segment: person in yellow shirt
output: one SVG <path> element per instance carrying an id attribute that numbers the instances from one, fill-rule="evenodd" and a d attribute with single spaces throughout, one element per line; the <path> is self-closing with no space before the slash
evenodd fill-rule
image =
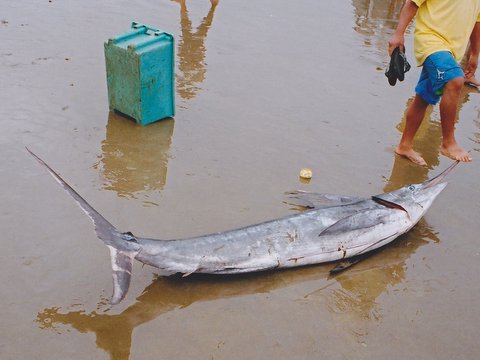
<path id="1" fill-rule="evenodd" d="M 390 56 L 395 48 L 404 49 L 405 33 L 407 26 L 416 17 L 414 36 L 414 52 L 417 65 L 423 68 L 415 90 L 416 95 L 406 112 L 406 125 L 399 143 L 395 150 L 396 153 L 407 158 L 418 165 L 427 165 L 421 154 L 413 150 L 413 139 L 423 119 L 428 106 L 437 104 L 440 100 L 440 111 L 442 131 L 442 138 L 441 153 L 451 159 L 467 162 L 473 160 L 468 152 L 458 145 L 455 138 L 455 123 L 460 97 L 460 93 L 465 81 L 465 77 L 473 77 L 477 68 L 480 49 L 480 0 L 406 0 L 399 17 L 399 22 L 395 31 L 388 43 L 388 51 Z M 469 49 L 464 72 L 459 64 L 466 51 L 469 45 Z"/>

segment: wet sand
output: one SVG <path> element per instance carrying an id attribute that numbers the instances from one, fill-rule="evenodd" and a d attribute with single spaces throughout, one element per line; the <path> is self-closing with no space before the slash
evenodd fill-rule
<path id="1" fill-rule="evenodd" d="M 380 359 L 475 359 L 478 355 L 480 245 L 478 241 L 480 199 L 480 93 L 465 86 L 457 127 L 457 140 L 471 152 L 474 162 L 456 167 L 445 190 L 418 225 L 398 241 L 335 278 L 327 277 L 332 264 L 283 271 L 228 277 L 203 276 L 165 277 L 153 268 L 135 263 L 132 285 L 125 301 L 114 307 L 107 304 L 112 289 L 108 250 L 96 237 L 89 219 L 25 151 L 25 145 L 40 155 L 117 228 L 147 237 L 176 238 L 238 227 L 292 213 L 282 194 L 293 189 L 363 196 L 381 193 L 424 180 L 452 163 L 439 154 L 440 128 L 438 107 L 433 108 L 419 131 L 416 146 L 430 166 L 421 169 L 392 153 L 404 126 L 404 114 L 420 71 L 412 67 L 404 82 L 390 88 L 383 73 L 388 60 L 385 47 L 403 1 L 302 2 L 263 0 L 253 3 L 219 0 L 215 7 L 208 1 L 21 1 L 0 4 L 0 103 L 2 164 L 0 168 L 2 249 L 0 280 L 4 287 L 1 296 L 0 354 L 2 359 Z M 176 117 L 143 127 L 108 111 L 103 42 L 128 30 L 133 19 L 173 33 L 176 40 Z M 297 175 L 303 166 L 313 169 L 312 181 L 302 182 Z M 407 57 L 413 61 L 411 32 L 407 36 Z"/>

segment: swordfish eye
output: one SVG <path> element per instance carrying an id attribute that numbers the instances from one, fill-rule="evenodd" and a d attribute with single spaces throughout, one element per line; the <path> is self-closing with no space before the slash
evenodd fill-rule
<path id="1" fill-rule="evenodd" d="M 410 185 L 409 184 L 408 189 L 413 192 L 414 190 L 415 192 L 416 188 L 414 185 Z"/>
<path id="2" fill-rule="evenodd" d="M 136 239 L 134 235 L 130 232 L 125 232 L 123 233 L 122 234 L 122 238 L 127 241 L 131 241 L 136 242 Z"/>

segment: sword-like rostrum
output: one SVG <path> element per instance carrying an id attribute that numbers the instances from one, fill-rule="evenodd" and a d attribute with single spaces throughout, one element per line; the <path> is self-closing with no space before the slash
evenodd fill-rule
<path id="1" fill-rule="evenodd" d="M 194 273 L 224 274 L 249 272 L 306 265 L 339 260 L 361 255 L 385 245 L 412 228 L 422 217 L 445 186 L 441 181 L 459 162 L 454 163 L 436 177 L 419 184 L 409 185 L 395 191 L 374 196 L 369 199 L 325 194 L 311 194 L 312 201 L 319 203 L 318 199 L 325 200 L 319 205 L 311 205 L 312 209 L 296 214 L 250 226 L 223 232 L 185 239 L 165 240 L 150 239 L 138 237 L 129 232 L 124 233 L 119 231 L 94 209 L 52 169 L 43 160 L 27 149 L 47 170 L 93 221 L 97 235 L 107 246 L 110 250 L 114 284 L 112 304 L 119 303 L 125 296 L 129 287 L 133 259 L 169 272 L 187 275 Z M 305 198 L 309 198 L 309 193 L 296 193 Z"/>

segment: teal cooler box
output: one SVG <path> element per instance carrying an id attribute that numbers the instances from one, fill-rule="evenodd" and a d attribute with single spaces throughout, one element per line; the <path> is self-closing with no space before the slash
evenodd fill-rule
<path id="1" fill-rule="evenodd" d="M 141 125 L 145 125 L 167 117 L 173 117 L 175 112 L 174 93 L 174 39 L 171 34 L 134 22 L 133 21 L 130 32 L 108 40 L 105 44 L 105 53 L 109 107 L 134 119 Z"/>

